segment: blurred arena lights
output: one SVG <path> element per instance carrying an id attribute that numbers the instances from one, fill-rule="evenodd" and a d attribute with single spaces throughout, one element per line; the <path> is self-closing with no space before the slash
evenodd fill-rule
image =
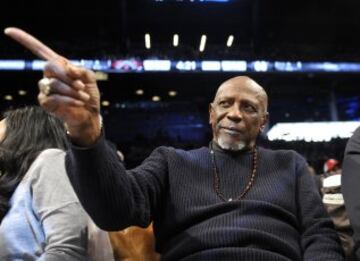
<path id="1" fill-rule="evenodd" d="M 19 90 L 18 91 L 18 95 L 23 96 L 25 96 L 27 93 L 27 91 L 21 89 Z"/>
<path id="2" fill-rule="evenodd" d="M 151 43 L 150 34 L 146 33 L 148 34 L 145 34 L 145 45 L 146 49 L 151 49 Z"/>
<path id="3" fill-rule="evenodd" d="M 202 71 L 220 71 L 221 69 L 221 63 L 218 61 L 205 61 L 203 62 L 202 63 Z"/>
<path id="4" fill-rule="evenodd" d="M 307 142 L 323 142 L 323 141 L 327 142 L 333 139 L 338 138 L 347 138 L 351 137 L 356 128 L 360 126 L 360 121 L 345 121 L 343 122 L 311 122 L 305 123 L 301 122 L 291 123 L 277 123 L 268 131 L 267 136 L 269 140 L 279 140 L 292 141 L 303 140 Z"/>
<path id="5" fill-rule="evenodd" d="M 174 34 L 173 37 L 173 46 L 176 47 L 179 45 L 179 35 L 178 34 Z"/>
<path id="6" fill-rule="evenodd" d="M 168 94 L 169 96 L 174 97 L 178 94 L 177 93 L 176 91 L 169 91 Z"/>
<path id="7" fill-rule="evenodd" d="M 0 63 L 0 70 L 24 70 L 25 68 L 25 61 L 23 60 L 2 60 Z"/>
<path id="8" fill-rule="evenodd" d="M 197 60 L 177 60 L 147 59 L 143 60 L 134 58 L 129 59 L 109 60 L 89 60 L 91 59 L 70 60 L 73 64 L 86 67 L 86 68 L 107 73 L 125 73 L 160 72 L 206 72 L 210 71 L 215 72 L 232 72 L 277 73 L 275 72 L 284 73 L 360 73 L 360 62 L 313 62 L 291 61 L 272 61 L 256 60 L 252 61 L 238 60 L 205 60 L 201 61 Z M 0 60 L 0 70 L 7 71 L 17 71 L 22 70 L 39 71 L 43 69 L 46 62 L 39 60 Z M 102 75 L 106 79 L 106 80 L 107 75 Z"/>
<path id="9" fill-rule="evenodd" d="M 160 96 L 153 96 L 152 99 L 152 101 L 157 102 L 159 102 L 161 100 Z"/>
<path id="10" fill-rule="evenodd" d="M 146 71 L 170 71 L 171 67 L 171 61 L 169 60 L 144 60 L 143 64 L 145 72 Z"/>
<path id="11" fill-rule="evenodd" d="M 233 43 L 234 40 L 234 36 L 233 35 L 229 35 L 226 45 L 228 46 L 226 47 L 231 47 Z"/>
<path id="12" fill-rule="evenodd" d="M 135 94 L 140 96 L 144 94 L 144 90 L 143 89 L 139 89 L 137 90 L 136 90 Z"/>
<path id="13" fill-rule="evenodd" d="M 4 100 L 10 101 L 13 100 L 13 96 L 11 95 L 5 95 L 4 98 Z"/>
<path id="14" fill-rule="evenodd" d="M 207 3 L 211 2 L 214 3 L 226 3 L 231 1 L 229 0 L 155 0 L 155 2 L 162 2 L 167 3 L 171 2 L 176 3 Z"/>
<path id="15" fill-rule="evenodd" d="M 202 52 L 205 50 L 206 43 L 207 37 L 207 36 L 203 34 L 201 37 L 200 42 L 199 51 Z"/>
<path id="16" fill-rule="evenodd" d="M 98 71 L 96 71 L 95 74 L 96 80 L 101 81 L 107 81 L 108 79 L 108 74 L 104 72 Z"/>
<path id="17" fill-rule="evenodd" d="M 110 102 L 106 100 L 104 100 L 101 102 L 102 106 L 106 107 L 110 106 Z"/>

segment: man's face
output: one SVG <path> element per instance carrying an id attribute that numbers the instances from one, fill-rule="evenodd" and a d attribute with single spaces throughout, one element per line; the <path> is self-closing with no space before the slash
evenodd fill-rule
<path id="1" fill-rule="evenodd" d="M 240 83 L 227 84 L 224 86 L 220 87 L 214 101 L 210 106 L 210 124 L 212 125 L 213 135 L 214 139 L 221 148 L 228 150 L 240 150 L 245 147 L 249 148 L 254 146 L 257 136 L 266 123 L 268 115 L 266 111 L 267 101 L 266 95 L 262 90 L 244 82 Z"/>

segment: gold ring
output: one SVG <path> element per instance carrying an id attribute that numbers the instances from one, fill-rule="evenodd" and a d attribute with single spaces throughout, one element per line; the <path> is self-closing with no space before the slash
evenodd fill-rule
<path id="1" fill-rule="evenodd" d="M 45 78 L 41 79 L 38 83 L 38 85 L 40 92 L 41 92 L 46 96 L 50 95 L 51 91 L 51 86 L 50 84 L 51 82 L 49 78 Z"/>

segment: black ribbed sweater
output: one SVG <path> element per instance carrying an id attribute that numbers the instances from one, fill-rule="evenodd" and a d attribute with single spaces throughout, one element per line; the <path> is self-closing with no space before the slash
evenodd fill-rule
<path id="1" fill-rule="evenodd" d="M 93 147 L 85 149 L 73 146 L 66 156 L 66 165 L 70 180 L 82 204 L 98 226 L 106 230 L 119 230 L 131 225 L 146 226 L 153 220 L 157 251 L 161 253 L 163 260 L 280 260 L 343 260 L 342 251 L 331 222 L 324 209 L 304 159 L 293 151 L 275 151 L 258 148 L 258 168 L 254 185 L 242 200 L 225 203 L 214 191 L 214 176 L 209 149 L 205 147 L 196 150 L 186 151 L 165 147 L 158 148 L 137 168 L 126 171 L 114 150 L 106 144 L 103 135 Z M 244 190 L 251 173 L 251 153 L 247 151 L 239 153 L 228 153 L 217 149 L 215 155 L 220 177 L 221 191 L 226 197 L 234 198 Z"/>

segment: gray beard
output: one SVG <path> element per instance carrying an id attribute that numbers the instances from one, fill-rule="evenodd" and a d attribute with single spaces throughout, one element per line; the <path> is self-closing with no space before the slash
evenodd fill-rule
<path id="1" fill-rule="evenodd" d="M 239 151 L 245 148 L 246 144 L 244 142 L 232 143 L 228 143 L 224 141 L 220 136 L 219 138 L 218 136 L 217 143 L 223 150 L 238 151 Z"/>

